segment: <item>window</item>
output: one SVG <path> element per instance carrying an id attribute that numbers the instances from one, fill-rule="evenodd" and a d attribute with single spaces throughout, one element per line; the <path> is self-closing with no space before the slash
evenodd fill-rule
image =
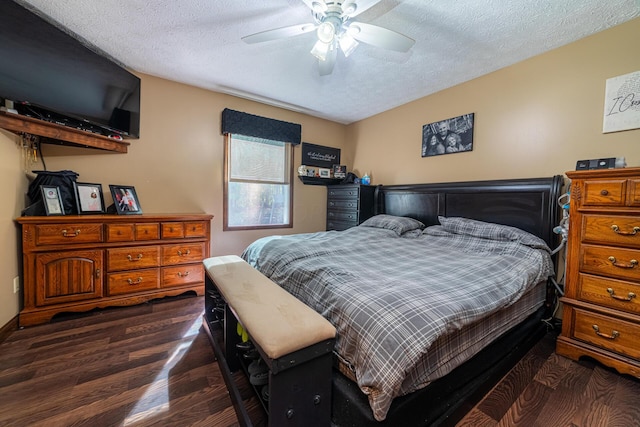
<path id="1" fill-rule="evenodd" d="M 235 229 L 278 228 L 292 227 L 292 144 L 283 142 L 227 133 L 225 137 L 225 207 L 224 230 Z"/>

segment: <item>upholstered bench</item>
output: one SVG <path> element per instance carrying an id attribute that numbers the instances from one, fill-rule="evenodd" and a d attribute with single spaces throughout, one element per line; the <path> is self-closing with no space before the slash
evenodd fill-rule
<path id="1" fill-rule="evenodd" d="M 242 339 L 237 333 L 239 323 L 248 334 L 251 342 L 269 369 L 268 400 L 263 402 L 271 426 L 326 426 L 330 425 L 332 352 L 336 330 L 327 320 L 236 255 L 206 258 L 203 262 L 206 273 L 206 293 L 209 298 L 215 291 L 224 301 L 225 309 L 223 325 L 224 333 L 221 351 L 222 357 L 217 358 L 232 372 L 242 368 L 246 371 L 247 365 L 237 348 Z M 234 401 L 239 419 L 245 412 L 245 408 L 239 408 Z M 225 378 L 229 389 L 237 387 Z"/>

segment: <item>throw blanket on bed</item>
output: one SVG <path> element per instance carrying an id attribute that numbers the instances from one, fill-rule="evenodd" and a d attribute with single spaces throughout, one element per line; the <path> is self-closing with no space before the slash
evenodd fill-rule
<path id="1" fill-rule="evenodd" d="M 375 418 L 383 421 L 393 398 L 399 395 L 406 373 L 411 370 L 438 337 L 483 318 L 515 301 L 534 285 L 554 274 L 548 248 L 543 240 L 518 229 L 459 218 L 441 218 L 441 225 L 426 228 L 389 226 L 390 217 L 380 222 L 381 215 L 377 220 L 340 232 L 335 231 L 262 238 L 246 248 L 243 256 L 250 264 L 328 319 L 337 328 L 336 352 L 340 358 L 352 367 L 359 386 L 368 396 Z"/>

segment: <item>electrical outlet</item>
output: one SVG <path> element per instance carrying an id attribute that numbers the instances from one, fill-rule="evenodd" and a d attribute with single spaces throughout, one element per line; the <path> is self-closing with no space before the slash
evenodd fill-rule
<path id="1" fill-rule="evenodd" d="M 19 276 L 16 276 L 13 280 L 13 290 L 14 294 L 19 292 L 20 288 L 20 280 Z"/>

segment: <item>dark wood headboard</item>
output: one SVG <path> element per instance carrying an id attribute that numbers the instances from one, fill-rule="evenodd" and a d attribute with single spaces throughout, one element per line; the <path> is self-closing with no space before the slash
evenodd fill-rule
<path id="1" fill-rule="evenodd" d="M 552 249 L 557 243 L 557 236 L 553 232 L 553 228 L 560 222 L 558 201 L 564 181 L 560 174 L 549 178 L 519 179 L 484 181 L 378 186 L 376 193 L 376 213 L 384 213 L 392 215 L 410 217 L 420 220 L 427 226 L 438 224 L 438 216 L 463 217 L 517 227 L 544 239 Z"/>

